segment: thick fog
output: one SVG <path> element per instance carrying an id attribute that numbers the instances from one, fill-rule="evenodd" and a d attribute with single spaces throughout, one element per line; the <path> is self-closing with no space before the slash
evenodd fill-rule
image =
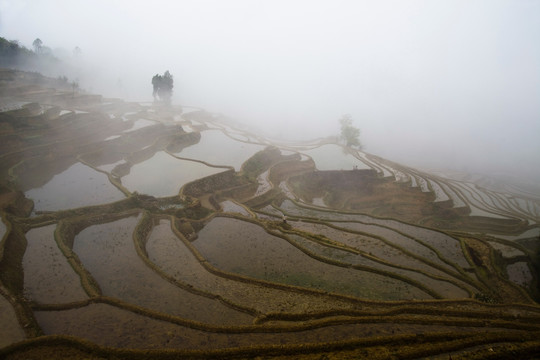
<path id="1" fill-rule="evenodd" d="M 79 80 L 81 88 L 105 95 L 140 101 L 152 101 L 151 76 L 169 70 L 175 78 L 174 104 L 204 107 L 257 127 L 272 136 L 293 139 L 312 138 L 338 134 L 340 115 L 350 114 L 361 131 L 361 140 L 366 151 L 412 166 L 496 173 L 513 172 L 540 181 L 540 21 L 540 1 L 468 1 L 335 1 L 257 1 L 253 0 L 177 1 L 90 1 L 0 0 L 0 35 L 30 48 L 34 39 L 39 38 L 70 66 L 65 67 L 65 75 Z M 78 57 L 72 54 L 76 45 L 83 51 Z"/>

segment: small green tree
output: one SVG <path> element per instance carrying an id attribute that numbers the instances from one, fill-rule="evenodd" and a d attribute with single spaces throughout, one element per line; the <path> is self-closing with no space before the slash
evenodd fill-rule
<path id="1" fill-rule="evenodd" d="M 359 138 L 360 130 L 352 125 L 353 121 L 351 115 L 347 114 L 341 117 L 339 121 L 341 126 L 341 139 L 345 141 L 347 147 L 357 146 L 359 148 L 362 148 Z"/>
<path id="2" fill-rule="evenodd" d="M 168 70 L 162 75 L 157 74 L 152 78 L 153 92 L 153 96 L 156 101 L 156 95 L 161 100 L 168 104 L 171 102 L 172 92 L 174 86 L 174 82 L 172 74 Z"/>

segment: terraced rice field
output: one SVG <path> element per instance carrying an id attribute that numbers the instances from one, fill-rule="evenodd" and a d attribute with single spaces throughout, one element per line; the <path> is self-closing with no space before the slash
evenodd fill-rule
<path id="1" fill-rule="evenodd" d="M 47 92 L 21 93 L 16 109 L 0 113 L 0 187 L 0 321 L 0 359 L 39 358 L 147 359 L 162 358 L 277 358 L 281 359 L 402 358 L 533 358 L 540 353 L 540 310 L 535 252 L 538 248 L 540 200 L 534 187 L 494 184 L 481 177 L 454 178 L 422 171 L 325 140 L 299 143 L 268 140 L 204 111 L 151 104 L 126 103 L 83 94 L 73 100 L 72 93 L 58 90 L 55 105 Z M 28 76 L 12 74 L 22 85 Z M 76 108 L 66 106 L 65 100 L 78 101 Z"/>
<path id="2" fill-rule="evenodd" d="M 76 163 L 63 172 L 56 175 L 48 182 L 44 186 L 26 191 L 25 195 L 34 201 L 34 207 L 35 211 L 52 211 L 75 208 L 83 206 L 94 205 L 116 201 L 125 198 L 124 194 L 116 188 L 109 181 L 106 175 L 102 174 L 87 166 L 80 163 Z"/>
<path id="3" fill-rule="evenodd" d="M 130 173 L 122 178 L 122 184 L 131 191 L 136 191 L 142 194 L 146 194 L 159 197 L 164 196 L 170 196 L 178 194 L 181 187 L 187 183 L 202 177 L 214 174 L 226 170 L 222 168 L 211 167 L 198 162 L 177 159 L 164 152 L 158 152 L 150 159 L 135 165 L 131 168 Z M 175 179 L 175 181 L 170 181 L 170 179 Z"/>
<path id="4" fill-rule="evenodd" d="M 218 130 L 208 130 L 201 132 L 201 140 L 195 145 L 186 148 L 179 152 L 175 153 L 179 157 L 198 160 L 214 165 L 229 166 L 233 166 L 238 172 L 242 164 L 249 158 L 257 152 L 263 149 L 266 146 L 234 140 L 223 132 Z M 226 151 L 215 151 L 215 148 L 226 149 Z"/>
<path id="5" fill-rule="evenodd" d="M 32 301 L 43 304 L 66 303 L 84 300 L 89 298 L 80 283 L 80 279 L 71 266 L 58 247 L 54 235 L 56 228 L 54 224 L 43 227 L 31 229 L 26 235 L 28 243 L 26 251 L 23 258 L 24 280 L 24 291 L 25 297 Z"/>
<path id="6" fill-rule="evenodd" d="M 347 151 L 347 148 L 334 144 L 326 144 L 310 150 L 301 151 L 305 154 L 311 157 L 315 163 L 316 168 L 321 171 L 328 170 L 351 170 L 355 168 L 362 169 L 368 169 L 369 167 L 363 162 L 355 157 Z"/>

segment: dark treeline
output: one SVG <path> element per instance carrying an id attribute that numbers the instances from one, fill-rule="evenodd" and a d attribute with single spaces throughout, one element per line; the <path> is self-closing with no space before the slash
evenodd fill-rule
<path id="1" fill-rule="evenodd" d="M 8 40 L 0 36 L 0 68 L 10 68 L 31 71 L 39 71 L 47 74 L 51 72 L 50 70 L 58 69 L 62 66 L 62 62 L 52 54 L 49 48 L 45 47 L 40 47 L 41 52 L 37 53 L 29 49 L 22 45 L 16 40 Z"/>
<path id="2" fill-rule="evenodd" d="M 23 46 L 19 45 L 18 41 L 14 40 L 10 41 L 4 38 L 0 37 L 0 65 L 3 67 L 15 67 L 19 64 L 37 60 L 37 55 L 32 51 Z"/>

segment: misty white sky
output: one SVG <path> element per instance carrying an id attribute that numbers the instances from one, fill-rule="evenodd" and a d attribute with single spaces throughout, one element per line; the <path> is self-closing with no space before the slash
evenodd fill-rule
<path id="1" fill-rule="evenodd" d="M 54 50 L 63 48 L 68 56 L 76 45 L 82 49 L 82 56 L 75 64 L 76 72 L 67 76 L 79 78 L 82 88 L 106 95 L 144 101 L 152 100 L 151 76 L 169 69 L 175 78 L 175 104 L 200 106 L 258 126 L 271 134 L 294 138 L 310 138 L 339 133 L 338 117 L 349 112 L 362 132 L 361 137 L 366 151 L 410 165 L 474 171 L 516 171 L 540 179 L 540 7 L 537 0 L 368 1 L 220 0 L 167 1 L 61 0 L 0 0 L 0 36 L 18 40 L 28 48 L 37 37 Z"/>

